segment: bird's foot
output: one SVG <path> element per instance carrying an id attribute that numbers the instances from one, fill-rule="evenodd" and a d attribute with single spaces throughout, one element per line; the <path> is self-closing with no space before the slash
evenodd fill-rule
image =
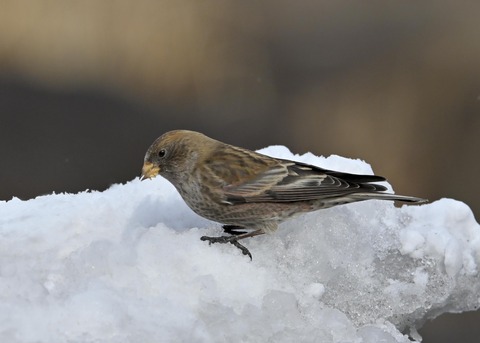
<path id="1" fill-rule="evenodd" d="M 245 234 L 248 232 L 246 231 L 240 231 L 245 229 L 244 227 L 235 225 L 224 225 L 222 226 L 225 233 L 232 235 L 240 235 Z"/>
<path id="2" fill-rule="evenodd" d="M 200 239 L 203 241 L 208 241 L 210 245 L 214 243 L 220 243 L 222 244 L 229 243 L 233 245 L 242 251 L 243 254 L 249 256 L 252 261 L 252 256 L 248 249 L 244 246 L 238 242 L 238 238 L 235 236 L 224 236 L 216 237 L 202 236 Z"/>

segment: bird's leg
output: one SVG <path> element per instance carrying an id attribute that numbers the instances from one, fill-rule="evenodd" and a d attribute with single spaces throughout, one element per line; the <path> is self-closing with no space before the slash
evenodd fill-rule
<path id="1" fill-rule="evenodd" d="M 223 243 L 221 244 L 229 243 L 241 250 L 243 254 L 249 256 L 252 261 L 252 256 L 248 249 L 238 242 L 238 240 L 264 234 L 263 230 L 259 229 L 254 231 L 240 234 L 231 236 L 224 236 L 216 237 L 202 236 L 200 239 L 203 241 L 209 241 L 209 244 L 218 243 Z"/>
<path id="2" fill-rule="evenodd" d="M 245 229 L 244 227 L 235 225 L 222 225 L 224 232 L 229 234 L 232 235 L 238 235 L 247 233 L 247 231 L 238 231 Z"/>

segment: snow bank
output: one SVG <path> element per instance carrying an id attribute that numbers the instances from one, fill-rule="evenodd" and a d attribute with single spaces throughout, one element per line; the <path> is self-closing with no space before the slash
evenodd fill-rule
<path id="1" fill-rule="evenodd" d="M 283 224 L 275 234 L 246 240 L 245 244 L 253 254 L 253 262 L 231 245 L 209 245 L 199 240 L 200 236 L 221 234 L 221 225 L 200 218 L 190 211 L 170 184 L 160 178 L 141 182 L 136 179 L 124 185 L 115 185 L 103 192 L 49 195 L 26 201 L 15 199 L 0 204 L 0 342 L 352 342 L 410 342 L 405 334 L 441 313 L 474 310 L 479 307 L 480 287 L 478 268 L 480 261 L 480 228 L 468 207 L 461 202 L 445 199 L 427 205 L 396 207 L 391 202 L 371 201 L 341 206 L 305 215 Z M 285 147 L 270 147 L 261 152 L 284 158 L 292 158 L 327 168 L 358 173 L 371 173 L 371 167 L 364 162 L 334 156 L 323 158 L 311 155 L 293 156 Z"/>

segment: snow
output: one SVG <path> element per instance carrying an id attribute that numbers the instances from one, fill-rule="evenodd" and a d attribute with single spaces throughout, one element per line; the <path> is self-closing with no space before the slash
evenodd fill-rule
<path id="1" fill-rule="evenodd" d="M 476 310 L 479 306 L 480 227 L 467 205 L 451 199 L 442 199 L 425 205 L 396 207 L 389 201 L 369 201 L 341 206 L 308 214 L 286 222 L 275 233 L 246 240 L 245 244 L 253 254 L 253 262 L 231 245 L 209 245 L 198 238 L 203 235 L 219 235 L 222 226 L 197 216 L 185 205 L 173 187 L 159 176 L 154 180 L 141 181 L 137 178 L 123 185 L 115 185 L 103 192 L 85 192 L 77 194 L 53 194 L 26 201 L 16 199 L 0 202 L 0 342 L 373 342 L 409 342 L 407 333 L 420 340 L 416 330 L 427 320 L 443 313 Z M 371 167 L 363 161 L 333 156 L 325 158 L 310 154 L 294 155 L 285 147 L 273 146 L 261 151 L 269 155 L 297 160 L 331 169 L 360 173 L 372 173 Z"/>

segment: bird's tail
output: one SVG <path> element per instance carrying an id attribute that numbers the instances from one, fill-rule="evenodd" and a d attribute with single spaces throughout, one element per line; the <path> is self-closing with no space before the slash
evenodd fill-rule
<path id="1" fill-rule="evenodd" d="M 356 193 L 349 196 L 357 200 L 357 201 L 366 200 L 386 200 L 406 202 L 411 203 L 415 203 L 419 204 L 428 202 L 428 200 L 426 199 L 411 196 L 407 196 L 385 193 L 378 193 L 374 192 L 370 193 L 367 192 L 363 193 Z"/>

